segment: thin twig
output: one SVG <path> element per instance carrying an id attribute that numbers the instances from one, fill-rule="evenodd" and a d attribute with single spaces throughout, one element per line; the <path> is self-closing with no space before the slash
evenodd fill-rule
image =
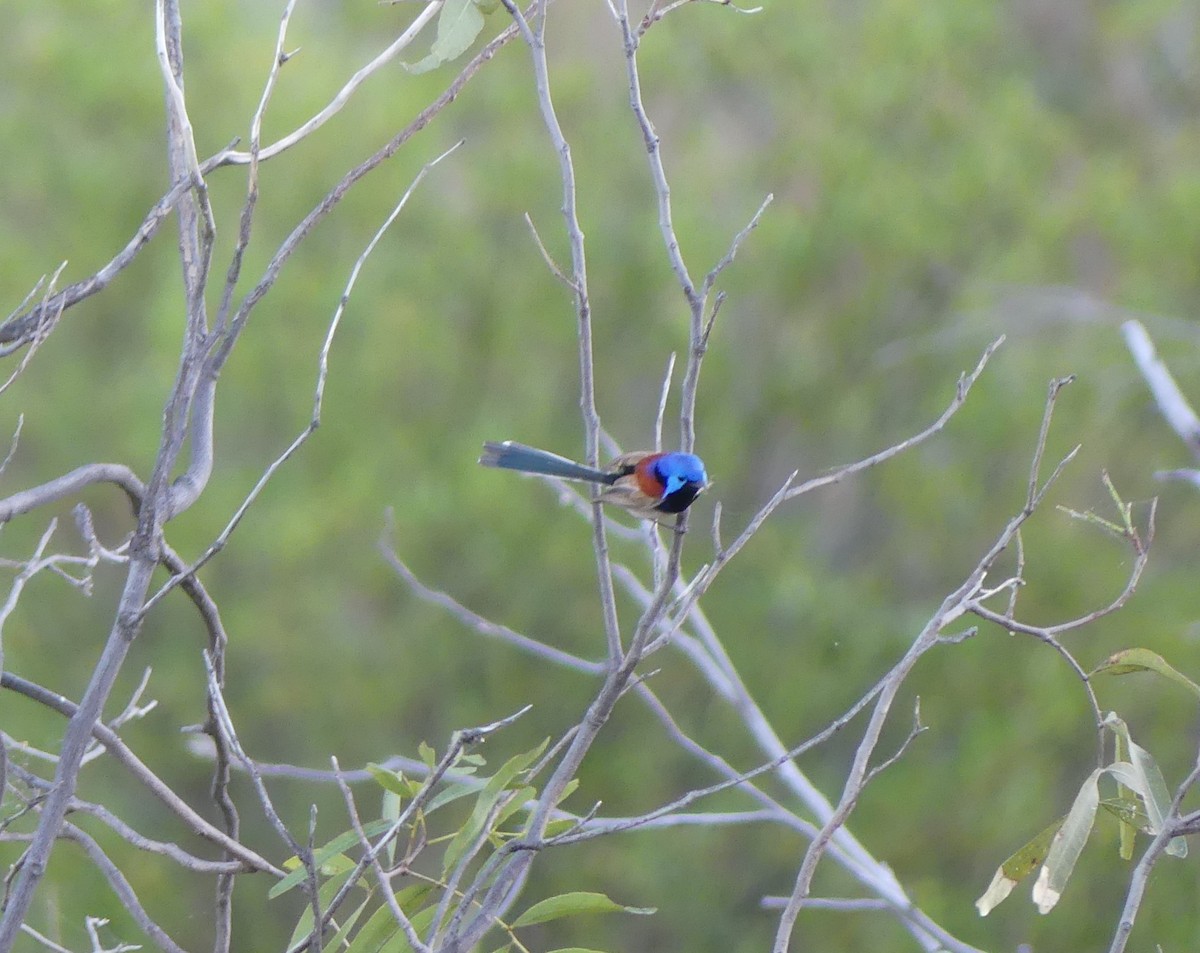
<path id="1" fill-rule="evenodd" d="M 225 527 L 201 557 L 184 571 L 171 577 L 146 603 L 141 611 L 143 615 L 185 579 L 191 578 L 197 571 L 222 550 L 248 510 L 258 498 L 274 475 L 307 441 L 320 425 L 325 390 L 329 369 L 329 359 L 333 342 L 361 269 L 387 230 L 403 209 L 416 188 L 432 168 L 458 148 L 462 140 L 423 166 L 404 193 L 398 203 L 374 235 L 356 261 L 329 325 L 318 360 L 318 369 L 310 420 L 284 451 L 267 467 L 229 520 Z"/>
<path id="2" fill-rule="evenodd" d="M 972 372 L 961 377 L 957 383 L 955 395 L 943 413 L 926 429 L 878 453 L 800 484 L 790 489 L 787 495 L 789 499 L 838 482 L 849 476 L 878 465 L 902 453 L 941 431 L 964 403 L 969 392 L 982 373 L 991 357 L 1005 340 L 1003 334 L 985 349 Z"/>
<path id="3" fill-rule="evenodd" d="M 273 143 L 257 151 L 257 159 L 265 161 L 274 157 L 296 144 L 318 129 L 344 108 L 354 93 L 368 78 L 397 57 L 441 11 L 444 0 L 430 0 L 410 25 L 384 50 L 370 62 L 356 71 L 327 105 L 295 130 Z M 242 152 L 228 150 L 221 156 L 224 164 L 249 164 L 255 161 L 255 151 Z M 291 58 L 290 54 L 277 59 L 280 65 Z"/>

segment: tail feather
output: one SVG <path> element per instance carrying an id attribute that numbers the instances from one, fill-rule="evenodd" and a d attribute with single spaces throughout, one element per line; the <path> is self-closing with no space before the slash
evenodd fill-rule
<path id="1" fill-rule="evenodd" d="M 618 475 L 582 465 L 549 452 L 511 441 L 486 443 L 478 463 L 482 465 L 562 478 L 611 485 Z"/>

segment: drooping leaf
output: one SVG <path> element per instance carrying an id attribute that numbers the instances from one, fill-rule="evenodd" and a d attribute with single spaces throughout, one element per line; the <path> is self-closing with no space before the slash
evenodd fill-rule
<path id="1" fill-rule="evenodd" d="M 1093 827 L 1099 798 L 1098 779 L 1106 769 L 1097 769 L 1090 774 L 1083 784 L 1069 812 L 1051 841 L 1050 848 L 1033 889 L 1033 898 L 1040 913 L 1047 914 L 1057 904 Z"/>
<path id="2" fill-rule="evenodd" d="M 1130 860 L 1133 855 L 1137 829 L 1123 818 L 1119 817 L 1119 855 L 1122 859 Z M 1127 735 L 1117 732 L 1115 736 L 1115 761 L 1120 762 L 1128 761 L 1129 755 L 1127 743 Z M 1118 800 L 1136 800 L 1136 792 L 1121 782 L 1118 777 Z"/>
<path id="3" fill-rule="evenodd" d="M 1139 647 L 1135 647 L 1114 653 L 1094 668 L 1090 675 L 1121 675 L 1138 672 L 1150 672 L 1161 676 L 1187 689 L 1200 699 L 1200 685 L 1188 678 L 1173 667 L 1159 655 L 1151 650 Z"/>
<path id="4" fill-rule="evenodd" d="M 975 903 L 980 916 L 985 916 L 1009 895 L 1018 882 L 1033 873 L 1044 862 L 1052 839 L 1062 823 L 1061 817 L 1042 831 L 1006 859 L 997 870 L 990 885 L 985 892 Z"/>
<path id="5" fill-rule="evenodd" d="M 1140 796 L 1145 807 L 1151 831 L 1155 834 L 1162 830 L 1171 807 L 1172 799 L 1161 771 L 1152 755 L 1133 741 L 1123 720 L 1111 713 L 1105 718 L 1105 725 L 1115 732 L 1129 753 L 1128 771 L 1122 770 L 1120 761 L 1112 766 L 1114 777 Z M 1171 839 L 1166 849 L 1172 856 L 1183 857 L 1187 856 L 1187 842 L 1183 836 Z"/>

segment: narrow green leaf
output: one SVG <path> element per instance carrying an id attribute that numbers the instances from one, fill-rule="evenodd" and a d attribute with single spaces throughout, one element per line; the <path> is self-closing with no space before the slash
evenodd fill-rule
<path id="1" fill-rule="evenodd" d="M 448 874 L 453 869 L 469 847 L 473 844 L 482 832 L 492 810 L 513 780 L 530 766 L 542 753 L 548 745 L 548 739 L 534 749 L 512 757 L 488 780 L 480 791 L 471 816 L 466 823 L 455 835 L 446 849 L 443 864 L 443 873 Z"/>
<path id="2" fill-rule="evenodd" d="M 435 767 L 437 759 L 435 750 L 425 742 L 421 741 L 418 747 L 418 755 L 425 765 L 431 770 Z"/>
<path id="3" fill-rule="evenodd" d="M 389 790 L 385 790 L 382 797 L 381 812 L 381 818 L 394 823 L 400 817 L 403 798 L 400 793 Z M 385 853 L 388 867 L 394 864 L 397 845 L 397 838 L 391 838 L 385 846 Z"/>
<path id="4" fill-rule="evenodd" d="M 656 912 L 655 908 L 642 908 L 626 906 L 617 903 L 601 893 L 587 892 L 573 892 L 546 899 L 535 904 L 524 912 L 512 925 L 515 928 L 587 913 L 625 912 L 640 915 L 649 915 Z"/>
<path id="5" fill-rule="evenodd" d="M 536 796 L 536 789 L 531 786 L 526 786 L 514 791 L 510 797 L 508 802 L 501 810 L 496 817 L 494 825 L 498 830 L 511 816 L 524 809 Z"/>
<path id="6" fill-rule="evenodd" d="M 340 920 L 340 927 L 331 939 L 324 945 L 324 949 L 339 950 L 345 945 L 350 934 L 371 900 L 371 895 L 368 895 L 358 907 L 348 916 Z M 295 941 L 288 948 L 294 947 Z"/>
<path id="7" fill-rule="evenodd" d="M 1126 822 L 1124 818 L 1120 818 L 1119 825 L 1119 856 L 1126 861 L 1132 859 L 1136 837 L 1136 828 Z M 1115 736 L 1115 758 L 1117 762 L 1127 761 L 1129 756 L 1127 748 L 1127 735 L 1117 732 Z M 1124 785 L 1118 777 L 1118 800 L 1135 799 L 1136 792 Z"/>
<path id="8" fill-rule="evenodd" d="M 374 763 L 368 763 L 366 768 L 376 782 L 387 791 L 402 796 L 407 796 L 409 792 L 408 783 L 401 772 L 391 770 Z"/>
<path id="9" fill-rule="evenodd" d="M 319 869 L 327 864 L 335 857 L 359 843 L 359 835 L 352 829 L 336 837 L 314 852 L 314 859 Z M 269 889 L 268 898 L 273 899 L 293 888 L 305 880 L 307 875 L 297 858 L 292 857 L 284 864 L 292 869 L 289 874 Z M 391 822 L 384 819 L 379 819 L 363 825 L 364 831 L 368 837 L 381 834 L 390 828 Z"/>
<path id="10" fill-rule="evenodd" d="M 384 946 L 380 948 L 380 953 L 413 953 L 413 947 L 409 942 L 407 936 L 397 923 L 395 925 L 395 931 Z M 437 911 L 436 905 L 431 905 L 411 916 L 410 923 L 419 936 L 423 936 L 428 933 Z"/>
<path id="11" fill-rule="evenodd" d="M 1152 833 L 1150 829 L 1149 820 L 1140 800 L 1135 796 L 1104 799 L 1100 800 L 1100 807 L 1107 810 L 1125 824 L 1135 830 L 1148 834 Z"/>
<path id="12" fill-rule="evenodd" d="M 481 784 L 477 782 L 456 782 L 446 787 L 433 797 L 424 808 L 424 812 L 428 815 L 447 804 L 466 796 L 478 792 L 481 788 Z"/>
<path id="13" fill-rule="evenodd" d="M 388 904 L 382 904 L 371 916 L 354 938 L 346 953 L 379 953 L 393 949 L 398 934 L 407 948 L 407 941 Z M 412 916 L 409 911 L 418 907 L 433 889 L 431 884 L 417 884 L 400 891 L 396 895 L 397 902 L 415 927 L 422 912 Z M 425 921 L 431 921 L 436 908 L 428 906 Z"/>
<path id="14" fill-rule="evenodd" d="M 293 948 L 304 938 L 310 934 L 313 928 L 314 918 L 311 905 L 306 904 L 299 917 L 287 948 Z M 322 910 L 327 908 L 332 899 L 341 888 L 349 876 L 349 870 L 333 877 L 321 884 L 318 890 L 318 896 Z"/>
<path id="15" fill-rule="evenodd" d="M 379 953 L 383 946 L 392 935 L 399 928 L 388 906 L 384 904 L 375 911 L 355 936 L 350 945 L 345 953 Z"/>
<path id="16" fill-rule="evenodd" d="M 1090 510 L 1083 512 L 1077 511 L 1059 504 L 1056 509 L 1075 519 L 1089 523 L 1098 527 L 1119 539 L 1125 539 L 1125 533 L 1122 527 L 1099 516 Z"/>
<path id="17" fill-rule="evenodd" d="M 1200 699 L 1200 685 L 1185 676 L 1169 664 L 1159 654 L 1144 648 L 1136 647 L 1117 652 L 1100 663 L 1089 675 L 1094 676 L 1099 674 L 1115 676 L 1138 672 L 1150 672 L 1161 676 L 1187 689 Z"/>
<path id="18" fill-rule="evenodd" d="M 1152 756 L 1133 741 L 1123 720 L 1111 712 L 1105 719 L 1104 724 L 1114 732 L 1129 752 L 1129 761 L 1124 764 L 1119 762 L 1111 766 L 1111 773 L 1122 783 L 1139 795 L 1144 803 L 1151 831 L 1155 834 L 1162 830 L 1171 806 L 1172 798 L 1160 769 Z M 1169 842 L 1166 851 L 1173 856 L 1182 857 L 1187 856 L 1187 843 L 1185 837 L 1176 837 Z"/>
<path id="19" fill-rule="evenodd" d="M 1102 470 L 1102 481 L 1107 489 L 1122 520 L 1126 534 L 1131 536 L 1133 529 L 1131 516 L 1132 510 L 1132 504 L 1126 503 L 1122 500 L 1110 478 L 1107 470 Z"/>
<path id="20" fill-rule="evenodd" d="M 578 789 L 580 782 L 578 778 L 572 778 L 564 787 L 562 793 L 556 801 L 556 806 L 559 805 Z"/>
<path id="21" fill-rule="evenodd" d="M 559 835 L 577 826 L 578 822 L 574 819 L 568 818 L 560 818 L 547 823 L 545 830 L 545 837 L 549 839 Z"/>

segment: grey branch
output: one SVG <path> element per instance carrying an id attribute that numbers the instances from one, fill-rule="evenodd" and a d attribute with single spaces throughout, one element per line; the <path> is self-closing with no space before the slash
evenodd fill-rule
<path id="1" fill-rule="evenodd" d="M 1200 461 L 1200 419 L 1184 395 L 1167 367 L 1157 354 L 1153 342 L 1141 322 L 1131 319 L 1122 324 L 1122 331 L 1127 345 L 1160 410 L 1162 416 L 1196 458 Z M 1159 474 L 1160 478 L 1184 478 L 1200 486 L 1200 475 L 1192 471 L 1169 471 Z"/>

